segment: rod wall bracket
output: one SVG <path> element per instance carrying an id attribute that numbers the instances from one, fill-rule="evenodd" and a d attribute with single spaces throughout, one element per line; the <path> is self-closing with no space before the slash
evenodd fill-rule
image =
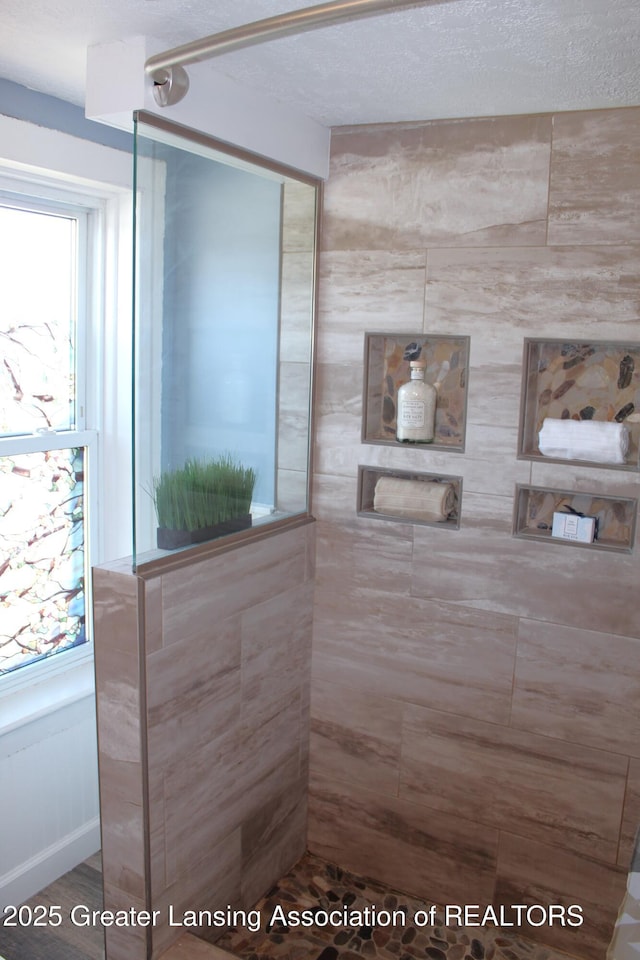
<path id="1" fill-rule="evenodd" d="M 153 95 L 158 106 L 163 107 L 171 106 L 181 101 L 187 94 L 189 87 L 189 77 L 185 69 L 179 65 L 175 65 L 157 70 L 152 74 L 153 88 Z"/>

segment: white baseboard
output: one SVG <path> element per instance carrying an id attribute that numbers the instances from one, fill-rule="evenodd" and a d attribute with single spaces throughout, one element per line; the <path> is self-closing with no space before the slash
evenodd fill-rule
<path id="1" fill-rule="evenodd" d="M 100 849 L 101 842 L 100 829 L 100 818 L 96 817 L 8 873 L 0 877 L 0 914 L 8 904 L 19 905 L 29 899 L 49 884 L 79 864 Z"/>

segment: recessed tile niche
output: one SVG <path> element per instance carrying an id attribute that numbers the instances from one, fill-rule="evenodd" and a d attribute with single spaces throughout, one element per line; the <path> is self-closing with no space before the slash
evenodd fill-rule
<path id="1" fill-rule="evenodd" d="M 518 485 L 516 489 L 514 515 L 514 536 L 526 539 L 539 540 L 589 549 L 628 553 L 632 552 L 635 536 L 637 502 L 636 498 L 626 498 L 523 485 Z M 552 536 L 553 515 L 554 511 L 570 513 L 574 511 L 598 519 L 597 538 L 591 543 L 580 543 Z"/>
<path id="2" fill-rule="evenodd" d="M 522 459 L 564 461 L 560 458 L 544 457 L 539 448 L 539 433 L 546 417 L 560 420 L 624 422 L 629 432 L 629 448 L 624 463 L 618 464 L 576 459 L 570 462 L 621 470 L 638 470 L 638 457 L 640 434 L 640 422 L 628 421 L 627 417 L 640 410 L 640 344 L 624 342 L 610 342 L 527 339 L 524 346 L 523 377 L 518 456 Z"/>
<path id="3" fill-rule="evenodd" d="M 375 519 L 433 526 L 450 529 L 458 529 L 460 525 L 462 490 L 462 477 L 361 466 L 358 472 L 358 495 L 357 512 L 359 516 Z M 439 520 L 435 516 L 428 518 L 419 515 L 421 506 L 428 507 L 436 513 L 443 511 Z M 409 481 L 391 490 L 387 480 Z M 402 499 L 406 505 L 400 510 L 397 506 Z"/>
<path id="4" fill-rule="evenodd" d="M 396 438 L 396 412 L 398 388 L 410 379 L 410 360 L 420 356 L 427 360 L 425 380 L 434 385 L 444 368 L 445 372 L 438 389 L 434 443 L 419 446 L 423 449 L 441 449 L 463 452 L 465 442 L 469 345 L 469 337 L 454 337 L 439 335 L 384 333 L 365 333 L 362 441 L 366 443 L 389 444 L 404 447 Z"/>

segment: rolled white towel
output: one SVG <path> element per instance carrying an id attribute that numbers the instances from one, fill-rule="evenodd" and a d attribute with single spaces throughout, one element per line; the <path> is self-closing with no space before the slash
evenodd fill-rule
<path id="1" fill-rule="evenodd" d="M 401 517 L 441 522 L 446 520 L 454 509 L 456 504 L 455 490 L 451 483 L 436 481 L 411 480 L 389 476 L 381 476 L 375 484 L 373 511 Z"/>
<path id="2" fill-rule="evenodd" d="M 621 423 L 604 421 L 545 418 L 539 433 L 539 450 L 543 456 L 574 460 L 583 460 L 595 462 L 621 464 L 626 462 L 626 457 L 629 447 L 629 433 L 627 427 Z"/>

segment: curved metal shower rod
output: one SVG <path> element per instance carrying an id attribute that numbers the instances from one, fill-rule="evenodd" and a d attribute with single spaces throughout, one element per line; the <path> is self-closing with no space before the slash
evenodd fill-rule
<path id="1" fill-rule="evenodd" d="M 443 0 L 332 0 L 328 2 L 263 19 L 217 33 L 152 56 L 145 62 L 145 72 L 154 81 L 154 96 L 160 106 L 172 105 L 182 99 L 188 90 L 189 80 L 184 65 L 198 62 L 245 47 L 322 26 L 365 15 L 389 10 L 443 2 Z"/>

